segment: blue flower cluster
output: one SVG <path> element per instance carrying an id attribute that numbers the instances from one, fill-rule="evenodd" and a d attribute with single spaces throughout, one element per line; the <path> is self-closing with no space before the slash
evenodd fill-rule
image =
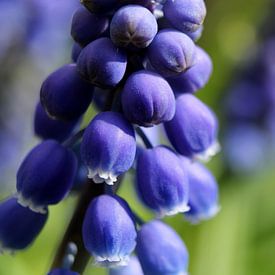
<path id="1" fill-rule="evenodd" d="M 275 72 L 274 68 L 275 60 L 275 37 L 273 32 L 263 39 L 256 49 L 254 58 L 248 57 L 242 69 L 238 72 L 238 76 L 229 90 L 228 95 L 225 101 L 225 115 L 227 123 L 224 138 L 225 159 L 226 163 L 232 172 L 239 173 L 249 173 L 265 167 L 267 163 L 274 161 L 275 135 L 275 81 Z"/>
<path id="2" fill-rule="evenodd" d="M 212 63 L 207 53 L 194 44 L 201 33 L 206 11 L 204 0 L 168 0 L 164 3 L 147 0 L 82 0 L 83 6 L 76 11 L 72 19 L 71 34 L 75 41 L 72 53 L 73 63 L 64 65 L 49 75 L 42 84 L 34 119 L 35 132 L 42 140 L 24 159 L 17 172 L 17 196 L 3 202 L 0 206 L 0 225 L 0 245 L 7 250 L 24 249 L 38 234 L 46 221 L 49 206 L 58 203 L 66 196 L 83 173 L 83 165 L 87 168 L 87 184 L 104 186 L 101 192 L 91 199 L 82 222 L 82 238 L 84 246 L 96 263 L 110 268 L 110 274 L 176 274 L 187 274 L 189 256 L 184 243 L 174 230 L 158 219 L 164 216 L 184 213 L 186 220 L 196 223 L 214 216 L 219 209 L 217 181 L 198 159 L 208 159 L 218 151 L 217 137 L 218 123 L 214 113 L 193 94 L 205 86 L 212 72 Z M 145 205 L 156 214 L 156 219 L 145 223 L 131 209 L 127 202 L 116 194 L 124 174 L 131 168 L 135 171 L 135 183 L 138 196 Z M 171 146 L 159 144 L 153 146 L 141 127 L 154 127 L 162 123 Z M 90 122 L 86 128 L 74 134 L 93 99 L 100 111 Z M 67 264 L 53 270 L 50 274 L 75 274 Z M 145 146 L 137 148 L 136 134 L 142 139 Z M 77 250 L 72 258 L 77 257 Z M 21 226 L 16 226 L 19 221 Z"/>

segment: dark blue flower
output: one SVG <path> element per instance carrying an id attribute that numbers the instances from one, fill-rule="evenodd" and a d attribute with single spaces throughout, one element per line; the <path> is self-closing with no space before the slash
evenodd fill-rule
<path id="1" fill-rule="evenodd" d="M 166 77 L 173 76 L 185 71 L 189 68 L 194 64 L 195 50 L 195 46 L 193 41 L 185 34 L 181 32 L 171 29 L 164 29 L 157 34 L 148 49 L 148 57 L 150 62 L 157 72 L 161 74 Z"/>
<path id="2" fill-rule="evenodd" d="M 153 72 L 143 70 L 134 73 L 128 78 L 122 92 L 121 101 L 124 114 L 130 122 L 143 126 L 152 126 L 172 119 L 175 113 L 175 100 L 173 92 L 166 80 L 159 75 Z"/>
<path id="3" fill-rule="evenodd" d="M 81 79 L 76 69 L 76 64 L 68 64 L 63 66 L 48 76 L 46 80 L 43 83 L 41 88 L 40 95 L 41 102 L 46 111 L 51 117 L 59 119 L 68 120 L 73 120 L 79 118 L 87 109 L 91 102 L 93 93 L 93 87 L 87 82 Z"/>
<path id="4" fill-rule="evenodd" d="M 106 182 L 108 184 L 113 184 L 119 175 L 127 171 L 132 165 L 135 157 L 136 147 L 135 134 L 132 126 L 121 114 L 109 111 L 111 112 L 103 112 L 97 115 L 90 123 L 85 131 L 81 147 L 81 153 L 83 162 L 87 165 L 89 172 L 88 177 L 93 179 L 96 183 Z"/>
<path id="5" fill-rule="evenodd" d="M 53 140 L 46 140 L 32 149 L 21 164 L 17 173 L 17 184 L 18 200 L 21 205 L 30 207 L 32 210 L 43 213 L 45 210 L 45 206 L 57 203 L 62 200 L 71 188 L 76 173 L 77 161 L 72 151 L 69 150 Z"/>
<path id="6" fill-rule="evenodd" d="M 113 87 L 117 85 L 122 79 L 126 71 L 127 59 L 126 53 L 121 49 L 116 46 L 112 43 L 111 39 L 107 38 L 99 38 L 86 46 L 81 52 L 77 62 L 78 69 L 82 77 L 93 84 L 102 87 Z"/>
<path id="7" fill-rule="evenodd" d="M 176 111 L 175 115 L 171 121 L 165 123 L 165 130 L 170 141 L 176 150 L 181 154 L 190 157 L 197 157 L 207 159 L 215 154 L 219 148 L 217 141 L 217 131 L 218 125 L 217 120 L 213 112 L 201 101 L 191 94 L 183 94 L 176 99 Z"/>
<path id="8" fill-rule="evenodd" d="M 211 59 L 207 53 L 200 47 L 196 47 L 196 52 L 194 61 L 194 65 L 188 70 L 174 77 L 169 77 L 168 81 L 175 94 L 188 93 L 194 93 L 203 88 L 207 83 L 212 73 L 213 67 Z"/>
<path id="9" fill-rule="evenodd" d="M 189 257 L 188 252 L 182 240 L 172 228 L 160 221 L 154 220 L 142 226 L 140 231 L 138 232 L 137 243 L 136 251 L 145 275 L 180 275 L 187 275 L 188 261 Z"/>
<path id="10" fill-rule="evenodd" d="M 66 121 L 55 119 L 50 118 L 45 111 L 40 102 L 39 102 L 36 107 L 34 119 L 34 131 L 37 136 L 43 139 L 54 139 L 60 142 L 64 141 L 67 137 L 68 138 L 75 128 L 79 121 L 79 119 L 78 119 L 71 121 Z"/>
<path id="11" fill-rule="evenodd" d="M 164 3 L 163 12 L 164 10 L 164 15 L 174 27 L 181 31 L 186 32 L 194 32 L 202 25 L 206 15 L 206 8 L 204 0 L 168 0 Z"/>
<path id="12" fill-rule="evenodd" d="M 173 215 L 180 212 L 184 212 L 189 210 L 188 204 L 188 181 L 186 172 L 180 162 L 180 160 L 174 152 L 163 146 L 159 146 L 152 149 L 147 149 L 140 152 L 137 159 L 136 176 L 136 181 L 137 187 L 140 197 L 145 204 L 159 215 L 161 216 L 166 215 Z"/>
<path id="13" fill-rule="evenodd" d="M 10 198 L 0 203 L 0 250 L 6 250 L 10 251 L 23 249 L 30 245 L 40 232 L 45 224 L 48 217 L 48 212 L 45 208 L 45 214 L 36 213 L 27 208 L 23 207 L 17 203 L 16 198 Z"/>
<path id="14" fill-rule="evenodd" d="M 71 34 L 74 40 L 81 45 L 84 46 L 88 44 L 94 40 L 100 37 L 107 29 L 109 25 L 109 21 L 107 16 L 104 16 L 89 12 L 86 8 L 82 7 L 79 7 L 75 12 L 72 19 L 71 32 Z"/>
<path id="15" fill-rule="evenodd" d="M 157 32 L 158 28 L 156 20 L 154 16 L 147 8 L 137 5 L 127 5 L 119 9 L 114 15 L 111 22 L 110 29 L 110 35 L 112 40 L 116 45 L 120 47 L 137 48 L 145 48 L 151 43 Z"/>
<path id="16" fill-rule="evenodd" d="M 184 213 L 185 218 L 192 223 L 199 223 L 200 221 L 209 219 L 215 216 L 218 212 L 220 208 L 219 203 L 218 185 L 214 177 L 211 173 L 206 167 L 201 164 L 197 162 L 193 162 L 186 158 L 181 157 L 183 164 L 186 169 L 188 177 L 189 187 L 189 194 L 188 205 L 190 206 L 190 210 Z"/>
<path id="17" fill-rule="evenodd" d="M 136 244 L 136 231 L 134 222 L 129 208 L 126 202 L 117 196 L 103 195 L 93 199 L 86 213 L 84 220 L 82 233 L 83 235 L 83 240 L 86 248 L 93 256 L 98 264 L 109 266 L 116 265 L 123 265 L 127 264 L 130 255 L 134 249 Z"/>

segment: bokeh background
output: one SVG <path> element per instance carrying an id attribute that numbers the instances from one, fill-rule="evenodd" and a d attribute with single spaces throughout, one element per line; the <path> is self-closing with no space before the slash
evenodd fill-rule
<path id="1" fill-rule="evenodd" d="M 275 33 L 274 2 L 265 0 L 230 0 L 206 0 L 208 11 L 203 35 L 198 44 L 208 51 L 214 62 L 214 73 L 208 85 L 198 93 L 199 97 L 216 111 L 220 120 L 220 140 L 223 150 L 208 164 L 220 184 L 220 193 L 221 211 L 215 219 L 196 225 L 190 225 L 180 216 L 166 219 L 182 237 L 190 251 L 190 275 L 275 275 L 275 267 L 275 144 Z M 77 0 L 0 0 L 0 199 L 14 193 L 16 170 L 24 156 L 39 140 L 33 136 L 33 114 L 41 83 L 46 76 L 60 65 L 70 62 L 72 42 L 70 35 L 70 21 L 73 12 L 79 4 Z M 72 195 L 57 206 L 51 207 L 49 219 L 46 226 L 34 244 L 28 250 L 11 255 L 0 255 L 0 275 L 40 275 L 47 273 L 49 266 L 71 216 L 76 200 L 76 195 Z M 132 186 L 132 179 L 130 174 L 119 192 L 145 220 L 153 216 L 137 201 Z M 91 263 L 84 274 L 106 274 L 104 269 L 96 269 Z M 85 121 L 93 115 L 92 107 Z"/>

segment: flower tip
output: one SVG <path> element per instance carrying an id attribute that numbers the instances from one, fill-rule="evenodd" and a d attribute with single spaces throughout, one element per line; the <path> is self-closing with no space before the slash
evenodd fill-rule
<path id="1" fill-rule="evenodd" d="M 221 151 L 221 146 L 219 142 L 217 141 L 216 141 L 208 148 L 204 152 L 197 154 L 194 155 L 194 160 L 196 160 L 201 161 L 205 163 L 209 162 L 212 158 L 213 157 Z"/>
<path id="2" fill-rule="evenodd" d="M 104 183 L 104 182 L 108 185 L 114 185 L 114 181 L 115 183 L 117 180 L 117 176 L 116 176 L 111 172 L 102 171 L 98 170 L 95 171 L 91 169 L 88 169 L 88 178 L 93 180 L 96 183 Z"/>
<path id="3" fill-rule="evenodd" d="M 188 212 L 185 216 L 186 220 L 188 220 L 191 224 L 196 225 L 203 221 L 209 220 L 210 219 L 214 217 L 220 212 L 221 208 L 221 206 L 220 205 L 216 205 L 212 207 L 209 210 L 204 213 L 203 213 L 196 215 L 190 215 L 189 217 Z"/>
<path id="4" fill-rule="evenodd" d="M 36 205 L 31 199 L 27 199 L 19 192 L 20 193 L 16 193 L 15 196 L 19 205 L 23 206 L 21 207 L 26 207 L 33 211 L 34 212 L 42 214 L 47 214 L 47 208 L 46 206 Z"/>
<path id="5" fill-rule="evenodd" d="M 125 256 L 113 255 L 111 256 L 104 257 L 100 256 L 94 256 L 95 262 L 93 263 L 97 266 L 104 267 L 113 268 L 121 266 L 127 266 L 130 259 L 131 258 L 127 255 Z"/>
<path id="6" fill-rule="evenodd" d="M 171 209 L 167 210 L 168 209 L 163 209 L 157 214 L 157 218 L 162 218 L 166 216 L 171 216 L 175 215 L 179 213 L 184 213 L 189 211 L 190 210 L 190 206 L 189 206 L 185 203 L 182 204 L 177 206 Z"/>

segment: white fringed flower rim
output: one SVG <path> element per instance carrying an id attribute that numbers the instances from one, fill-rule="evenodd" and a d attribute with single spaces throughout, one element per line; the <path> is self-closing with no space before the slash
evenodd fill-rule
<path id="1" fill-rule="evenodd" d="M 162 208 L 159 212 L 158 211 L 157 218 L 163 218 L 165 216 L 171 216 L 175 215 L 179 213 L 183 213 L 189 211 L 190 209 L 190 208 L 187 204 L 186 202 L 185 202 L 181 204 L 174 207 L 175 208 L 170 209 L 166 209 Z"/>
<path id="2" fill-rule="evenodd" d="M 214 142 L 214 143 L 203 152 L 196 154 L 193 157 L 193 159 L 204 162 L 209 162 L 211 159 L 213 157 L 218 153 L 221 151 L 221 146 L 219 142 L 217 141 Z"/>
<path id="3" fill-rule="evenodd" d="M 126 256 L 112 255 L 114 256 L 105 256 L 107 257 L 102 256 L 94 255 L 95 262 L 93 263 L 97 266 L 106 267 L 112 267 L 127 266 L 130 259 L 130 258 L 128 255 Z"/>
<path id="4" fill-rule="evenodd" d="M 0 242 L 0 255 L 3 255 L 5 253 L 12 255 L 16 254 L 15 253 L 15 251 L 11 249 L 5 247 L 1 241 Z"/>
<path id="5" fill-rule="evenodd" d="M 188 215 L 188 212 L 185 216 L 186 220 L 193 224 L 197 224 L 204 220 L 208 220 L 212 218 L 217 215 L 220 211 L 222 206 L 216 205 L 212 207 L 207 211 L 206 212 L 195 215 Z"/>
<path id="6" fill-rule="evenodd" d="M 112 173 L 113 172 L 104 171 L 100 169 L 93 170 L 93 169 L 88 168 L 88 178 L 93 180 L 96 183 L 102 183 L 104 182 L 109 185 L 114 185 L 114 181 L 115 183 L 117 180 L 117 176 Z"/>
<path id="7" fill-rule="evenodd" d="M 33 203 L 33 201 L 29 199 L 24 198 L 24 196 L 20 193 L 16 193 L 15 196 L 17 199 L 18 204 L 19 204 L 24 207 L 27 207 L 34 212 L 42 214 L 46 214 L 47 213 L 47 209 L 46 206 L 39 206 Z"/>

